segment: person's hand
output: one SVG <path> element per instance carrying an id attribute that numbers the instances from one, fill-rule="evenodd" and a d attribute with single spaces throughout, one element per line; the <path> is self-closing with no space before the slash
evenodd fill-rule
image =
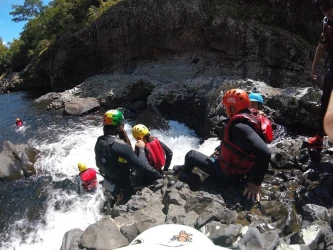
<path id="1" fill-rule="evenodd" d="M 141 140 L 137 140 L 136 145 L 135 143 L 135 147 L 139 147 L 144 148 L 145 147 L 145 143 Z"/>
<path id="2" fill-rule="evenodd" d="M 245 189 L 243 193 L 244 196 L 247 195 L 247 199 L 252 199 L 253 203 L 255 201 L 260 201 L 260 193 L 261 185 L 255 185 L 251 181 Z"/>
<path id="3" fill-rule="evenodd" d="M 317 67 L 313 65 L 312 67 L 311 74 L 311 78 L 316 81 L 318 77 L 317 76 Z"/>

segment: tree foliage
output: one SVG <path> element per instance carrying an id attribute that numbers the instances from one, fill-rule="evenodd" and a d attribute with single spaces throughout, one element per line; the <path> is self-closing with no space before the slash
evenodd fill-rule
<path id="1" fill-rule="evenodd" d="M 100 4 L 97 8 L 96 6 L 92 6 L 89 8 L 88 19 L 89 22 L 95 21 L 97 19 L 108 9 L 112 6 L 116 4 L 120 0 L 110 0 L 103 2 L 104 1 L 100 1 Z"/>
<path id="2" fill-rule="evenodd" d="M 43 5 L 42 0 L 25 0 L 23 5 L 12 5 L 12 7 L 13 11 L 9 14 L 13 16 L 13 17 L 12 21 L 17 22 L 26 21 L 38 16 L 39 15 L 43 12 L 46 7 L 46 6 Z"/>
<path id="3" fill-rule="evenodd" d="M 12 5 L 12 12 L 9 13 L 13 16 L 13 21 L 17 22 L 24 21 L 28 21 L 25 25 L 19 39 L 12 42 L 9 49 L 5 50 L 1 50 L 1 58 L 6 58 L 6 60 L 2 59 L 0 61 L 0 71 L 9 66 L 16 71 L 22 70 L 29 62 L 33 57 L 38 56 L 54 42 L 57 36 L 75 33 L 85 26 L 92 19 L 90 9 L 93 8 L 96 10 L 103 7 L 103 11 L 98 11 L 101 13 L 109 6 L 108 2 L 114 2 L 114 0 L 53 0 L 46 6 L 42 5 L 42 0 L 25 0 L 23 5 Z"/>
<path id="4" fill-rule="evenodd" d="M 8 66 L 10 62 L 8 56 L 8 49 L 3 43 L 3 41 L 1 37 L 0 38 L 0 75 L 5 71 Z"/>
<path id="5" fill-rule="evenodd" d="M 13 5 L 11 14 L 16 22 L 27 20 L 19 39 L 12 42 L 9 49 L 1 45 L 0 53 L 1 57 L 0 62 L 0 70 L 9 67 L 16 71 L 22 70 L 30 61 L 33 57 L 38 56 L 44 51 L 60 36 L 70 35 L 74 34 L 97 19 L 106 11 L 121 0 L 53 0 L 45 7 L 42 0 L 25 0 L 23 5 Z M 309 41 L 316 40 L 317 32 L 321 28 L 316 26 L 316 20 L 320 20 L 322 15 L 319 10 L 314 7 L 312 2 L 305 2 L 301 0 L 275 1 L 258 1 L 252 0 L 246 1 L 222 0 L 203 0 L 203 7 L 207 16 L 207 22 L 213 21 L 216 16 L 231 16 L 232 18 L 246 22 L 250 20 L 255 20 L 263 24 L 271 26 L 279 27 L 305 38 Z M 288 20 L 283 23 L 282 20 Z"/>

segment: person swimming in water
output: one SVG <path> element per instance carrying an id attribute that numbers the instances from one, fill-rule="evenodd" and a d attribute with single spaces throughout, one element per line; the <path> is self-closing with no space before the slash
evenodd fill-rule
<path id="1" fill-rule="evenodd" d="M 23 125 L 23 123 L 21 119 L 19 118 L 17 118 L 16 121 L 16 126 L 18 127 L 22 127 Z"/>

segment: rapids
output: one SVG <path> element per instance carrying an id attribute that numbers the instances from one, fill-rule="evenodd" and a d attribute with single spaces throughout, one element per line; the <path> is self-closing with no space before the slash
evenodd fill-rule
<path id="1" fill-rule="evenodd" d="M 32 101 L 26 92 L 0 95 L 1 113 L 3 117 L 1 124 L 2 129 L 0 146 L 6 139 L 16 144 L 26 143 L 42 152 L 36 163 L 37 175 L 32 177 L 14 182 L 0 182 L 0 197 L 1 201 L 0 210 L 0 249 L 7 249 L 44 249 L 52 250 L 60 248 L 63 235 L 67 231 L 74 228 L 84 229 L 101 218 L 100 208 L 104 200 L 101 188 L 94 194 L 80 196 L 76 194 L 73 182 L 75 177 L 78 173 L 77 166 L 78 160 L 86 163 L 88 167 L 96 168 L 94 156 L 94 147 L 97 137 L 102 134 L 102 112 L 83 117 L 63 117 L 60 112 L 46 111 Z M 186 153 L 191 149 L 195 149 L 209 155 L 220 142 L 215 138 L 208 139 L 200 146 L 200 140 L 193 131 L 184 125 L 174 121 L 169 121 L 170 129 L 166 131 L 151 130 L 151 135 L 156 136 L 173 150 L 173 158 L 171 166 L 182 164 Z M 21 118 L 25 125 L 24 129 L 17 129 L 14 125 L 16 116 Z M 128 121 L 124 126 L 132 141 L 133 147 L 135 142 L 131 134 L 132 122 Z M 102 176 L 98 176 L 98 180 L 102 180 Z"/>

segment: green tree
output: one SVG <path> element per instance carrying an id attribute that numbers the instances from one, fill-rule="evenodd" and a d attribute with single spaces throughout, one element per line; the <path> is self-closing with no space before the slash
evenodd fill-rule
<path id="1" fill-rule="evenodd" d="M 99 5 L 93 6 L 93 5 L 89 8 L 88 17 L 88 21 L 91 22 L 95 21 L 97 19 L 107 10 L 112 6 L 119 2 L 121 0 L 99 0 Z"/>
<path id="2" fill-rule="evenodd" d="M 4 71 L 5 73 L 6 68 L 9 66 L 10 62 L 8 50 L 8 47 L 3 44 L 3 41 L 1 37 L 0 38 L 0 73 L 1 75 Z"/>
<path id="3" fill-rule="evenodd" d="M 8 45 L 10 46 L 8 50 L 8 58 L 10 62 L 10 66 L 13 70 L 14 71 L 19 71 L 23 69 L 26 63 L 24 57 L 23 57 L 21 52 L 24 45 L 24 43 L 22 40 L 18 39 L 13 39 L 13 41 Z"/>
<path id="4" fill-rule="evenodd" d="M 41 13 L 45 10 L 46 6 L 43 5 L 42 0 L 25 0 L 23 5 L 12 5 L 12 9 L 14 10 L 9 13 L 13 16 L 13 17 L 12 21 L 17 22 L 26 21 L 38 16 Z"/>

